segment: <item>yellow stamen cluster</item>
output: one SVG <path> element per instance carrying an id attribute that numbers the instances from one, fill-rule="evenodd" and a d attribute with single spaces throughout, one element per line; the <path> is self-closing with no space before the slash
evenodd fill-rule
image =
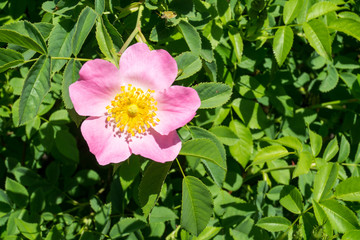
<path id="1" fill-rule="evenodd" d="M 112 104 L 106 107 L 108 115 L 107 120 L 109 122 L 113 122 L 116 126 L 121 132 L 127 132 L 133 136 L 137 133 L 143 133 L 149 128 L 156 125 L 156 121 L 157 122 L 161 121 L 156 117 L 157 106 L 156 108 L 157 103 L 151 95 L 156 91 L 148 89 L 146 93 L 142 89 L 134 87 L 130 84 L 126 87 L 122 85 L 120 93 L 116 95 L 114 100 L 110 102 Z"/>

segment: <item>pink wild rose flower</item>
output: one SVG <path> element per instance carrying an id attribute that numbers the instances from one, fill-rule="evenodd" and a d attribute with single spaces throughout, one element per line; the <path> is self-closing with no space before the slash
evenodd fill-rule
<path id="1" fill-rule="evenodd" d="M 119 65 L 119 69 L 113 64 L 105 60 L 97 59 L 86 62 L 82 67 L 79 73 L 80 77 L 78 81 L 70 85 L 69 90 L 70 96 L 77 114 L 89 117 L 81 124 L 81 131 L 91 151 L 95 156 L 100 165 L 105 165 L 111 163 L 116 163 L 126 160 L 132 154 L 140 155 L 158 162 L 174 161 L 181 148 L 181 142 L 177 134 L 176 129 L 183 126 L 193 118 L 200 105 L 200 100 L 196 91 L 192 88 L 179 86 L 171 86 L 177 75 L 178 70 L 176 62 L 167 51 L 163 50 L 150 51 L 147 45 L 143 43 L 138 43 L 131 46 L 122 54 Z"/>

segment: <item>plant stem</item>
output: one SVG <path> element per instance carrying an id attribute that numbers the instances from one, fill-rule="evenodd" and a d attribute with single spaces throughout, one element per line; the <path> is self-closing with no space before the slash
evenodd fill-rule
<path id="1" fill-rule="evenodd" d="M 186 177 L 182 168 L 179 162 L 178 158 L 176 158 L 177 163 L 182 174 L 184 178 Z"/>
<path id="2" fill-rule="evenodd" d="M 137 19 L 136 25 L 133 31 L 128 38 L 122 47 L 119 52 L 119 55 L 121 55 L 126 49 L 130 44 L 131 42 L 135 37 L 141 30 L 141 20 L 142 12 L 145 6 L 141 5 L 139 7 Z"/>

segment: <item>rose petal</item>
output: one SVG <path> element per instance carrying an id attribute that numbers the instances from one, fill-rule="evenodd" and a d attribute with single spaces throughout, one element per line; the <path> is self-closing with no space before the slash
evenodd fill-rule
<path id="1" fill-rule="evenodd" d="M 167 135 L 162 135 L 151 129 L 149 133 L 140 137 L 133 137 L 129 143 L 130 148 L 132 153 L 140 155 L 146 158 L 148 158 L 158 162 L 165 163 L 163 162 L 173 161 L 179 153 L 181 148 L 181 142 L 178 136 L 176 131 L 172 131 Z"/>
<path id="2" fill-rule="evenodd" d="M 111 126 L 107 126 L 106 117 L 89 117 L 82 123 L 81 127 L 81 131 L 84 138 L 89 146 L 90 152 L 94 154 L 97 160 L 100 165 L 105 165 L 111 163 L 118 163 L 126 160 L 131 154 L 129 147 L 124 135 L 120 136 L 116 134 Z"/>
<path id="3" fill-rule="evenodd" d="M 127 49 L 121 56 L 119 65 L 120 67 L 121 82 L 128 84 L 132 84 L 137 87 L 141 87 L 145 90 L 149 89 L 154 90 L 162 90 L 170 87 L 176 78 L 178 69 L 176 62 L 166 50 L 158 50 L 150 51 L 147 45 L 143 43 L 137 43 L 127 48 Z"/>
<path id="4" fill-rule="evenodd" d="M 155 93 L 154 97 L 158 103 L 157 105 L 158 109 L 157 113 L 157 117 L 161 121 L 153 128 L 158 132 L 162 134 L 167 134 L 172 131 L 178 128 L 183 126 L 190 121 L 195 115 L 197 110 L 200 106 L 201 102 L 196 90 L 188 87 L 177 86 L 173 86 L 159 93 Z"/>
<path id="5" fill-rule="evenodd" d="M 119 70 L 111 63 L 100 59 L 96 59 L 87 62 L 84 64 L 79 73 L 80 77 L 78 81 L 70 85 L 69 90 L 70 97 L 77 113 L 84 116 L 102 116 L 106 111 L 106 105 L 107 107 L 119 91 L 121 85 L 119 75 Z"/>

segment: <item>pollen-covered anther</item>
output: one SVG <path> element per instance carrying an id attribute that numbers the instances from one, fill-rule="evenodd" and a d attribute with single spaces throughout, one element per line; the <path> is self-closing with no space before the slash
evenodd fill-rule
<path id="1" fill-rule="evenodd" d="M 156 126 L 157 122 L 161 121 L 157 118 L 155 118 L 157 109 L 157 102 L 152 96 L 156 91 L 148 89 L 145 93 L 141 88 L 137 88 L 128 83 L 128 87 L 122 86 L 120 91 L 106 108 L 108 114 L 107 121 L 112 122 L 113 121 L 118 129 L 122 132 L 127 132 L 133 136 L 137 133 L 141 134 L 142 133 L 146 132 L 146 130 L 152 126 Z"/>

